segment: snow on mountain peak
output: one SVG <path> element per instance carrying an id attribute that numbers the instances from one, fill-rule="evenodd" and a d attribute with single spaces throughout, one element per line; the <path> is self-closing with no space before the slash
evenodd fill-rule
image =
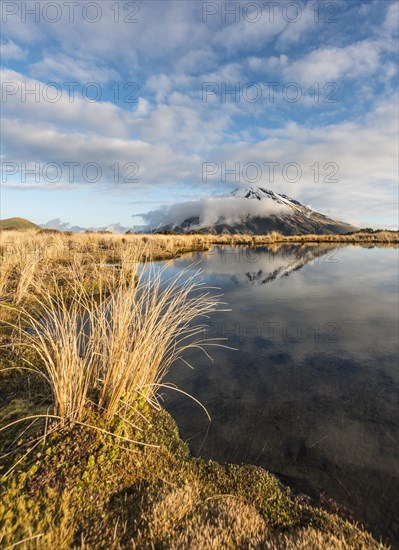
<path id="1" fill-rule="evenodd" d="M 297 201 L 290 198 L 285 195 L 278 194 L 271 190 L 259 187 L 249 187 L 247 188 L 238 188 L 233 191 L 230 195 L 238 198 L 255 199 L 259 200 L 270 199 L 280 204 L 284 204 L 294 210 L 303 209 L 307 209 Z"/>

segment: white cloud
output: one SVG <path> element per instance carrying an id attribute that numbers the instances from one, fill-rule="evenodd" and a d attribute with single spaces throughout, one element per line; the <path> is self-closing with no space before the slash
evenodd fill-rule
<path id="1" fill-rule="evenodd" d="M 62 171 L 62 180 L 57 184 L 68 187 L 69 170 L 64 163 L 69 162 L 78 163 L 73 180 L 76 184 L 87 185 L 94 176 L 90 174 L 88 179 L 81 176 L 83 167 L 90 163 L 97 163 L 101 169 L 101 177 L 98 184 L 100 188 L 104 184 L 109 188 L 116 188 L 122 193 L 133 187 L 143 192 L 149 186 L 161 183 L 165 185 L 171 183 L 178 184 L 189 180 L 193 174 L 200 174 L 201 160 L 193 156 L 184 156 L 168 145 L 154 145 L 144 141 L 86 135 L 82 133 L 68 133 L 46 125 L 34 124 L 20 121 L 17 125 L 13 120 L 3 119 L 3 137 L 8 146 L 4 162 L 16 162 L 20 166 L 24 163 L 30 166 L 36 162 L 40 164 L 41 170 L 46 163 L 53 162 L 58 163 Z M 50 181 L 53 176 L 41 177 L 39 182 L 28 184 L 27 187 L 41 187 L 54 188 L 55 184 Z M 118 181 L 114 183 L 115 168 L 110 169 L 117 162 L 119 166 L 120 174 Z M 21 186 L 16 175 L 16 179 L 7 178 L 7 185 Z M 125 167 L 128 163 L 136 163 L 139 168 L 137 173 L 132 165 Z M 140 181 L 131 183 L 126 179 L 134 178 Z"/>
<path id="2" fill-rule="evenodd" d="M 384 22 L 382 26 L 383 30 L 393 35 L 398 34 L 399 20 L 399 5 L 397 1 L 392 2 L 387 9 L 386 17 Z"/>
<path id="3" fill-rule="evenodd" d="M 288 61 L 288 55 L 282 54 L 278 56 L 272 56 L 264 58 L 253 56 L 248 58 L 248 63 L 251 69 L 258 72 L 262 71 L 266 71 L 267 74 L 270 71 L 279 71 L 287 65 Z"/>
<path id="4" fill-rule="evenodd" d="M 66 97 L 58 103 L 28 101 L 22 104 L 17 94 L 8 97 L 3 105 L 4 121 L 3 126 L 4 160 L 14 162 L 66 162 L 98 162 L 109 177 L 104 176 L 99 184 L 123 193 L 124 186 L 113 184 L 109 166 L 115 163 L 137 162 L 140 168 L 138 189 L 145 193 L 150 185 L 174 185 L 177 194 L 184 184 L 203 191 L 221 185 L 220 175 L 206 185 L 202 183 L 202 162 L 226 163 L 230 167 L 239 162 L 242 166 L 249 162 L 279 162 L 281 166 L 289 162 L 296 162 L 303 168 L 303 178 L 296 184 L 289 184 L 281 178 L 281 167 L 273 184 L 268 179 L 268 171 L 264 172 L 258 184 L 287 194 L 326 213 L 328 208 L 332 217 L 353 222 L 367 212 L 374 210 L 395 217 L 395 208 L 397 121 L 396 97 L 377 103 L 369 115 L 362 120 L 355 119 L 319 127 L 289 123 L 275 129 L 259 126 L 256 131 L 266 139 L 256 141 L 252 131 L 229 136 L 230 113 L 228 104 L 211 109 L 200 101 L 175 93 L 170 96 L 177 104 L 152 106 L 147 99 L 141 98 L 136 111 L 126 111 L 108 102 L 88 103 L 79 97 L 71 104 Z M 339 184 L 323 184 L 323 165 L 334 161 L 339 167 Z M 3 70 L 3 81 L 27 82 L 27 78 L 16 72 Z M 313 172 L 308 168 L 316 162 L 321 166 L 321 183 L 315 184 Z M 8 184 L 23 186 L 16 179 Z M 63 180 L 58 186 L 70 185 Z M 49 189 L 56 186 L 48 183 Z"/>
<path id="5" fill-rule="evenodd" d="M 309 86 L 316 82 L 320 83 L 337 81 L 342 82 L 343 79 L 360 79 L 364 82 L 365 78 L 375 75 L 389 79 L 396 73 L 396 69 L 391 63 L 383 64 L 382 59 L 383 54 L 394 51 L 395 45 L 389 39 L 379 40 L 365 40 L 343 47 L 322 46 L 295 60 L 284 54 L 277 56 L 262 57 L 252 56 L 248 58 L 248 63 L 251 69 L 267 77 L 271 74 L 283 78 L 285 83 L 292 81 Z"/>
<path id="6" fill-rule="evenodd" d="M 14 59 L 18 60 L 25 59 L 28 53 L 12 41 L 10 40 L 7 42 L 2 42 L 0 46 L 0 51 L 2 59 Z"/>
<path id="7" fill-rule="evenodd" d="M 331 47 L 322 47 L 314 50 L 302 58 L 288 65 L 284 64 L 282 70 L 283 74 L 287 81 L 292 80 L 306 83 L 335 81 L 343 77 L 350 78 L 369 76 L 375 73 L 380 66 L 380 57 L 383 47 L 379 42 L 365 40 L 343 48 Z"/>
<path id="8" fill-rule="evenodd" d="M 178 224 L 188 218 L 195 217 L 199 217 L 199 224 L 193 228 L 209 227 L 217 223 L 225 223 L 230 225 L 256 217 L 260 217 L 280 213 L 290 213 L 290 208 L 267 199 L 260 201 L 227 196 L 225 197 L 208 197 L 195 201 L 190 201 L 178 203 L 145 213 L 137 215 L 143 218 L 149 229 L 156 229 L 163 226 L 171 224 Z"/>
<path id="9" fill-rule="evenodd" d="M 143 98 L 139 98 L 137 109 L 135 111 L 135 116 L 140 117 L 144 117 L 144 118 L 150 113 L 151 107 L 149 101 Z"/>
<path id="10" fill-rule="evenodd" d="M 53 98 L 57 98 L 57 90 L 44 82 L 33 79 L 15 71 L 2 69 L 0 73 L 4 88 L 2 113 L 5 118 L 23 119 L 24 122 L 35 122 L 39 125 L 59 126 L 64 130 L 81 130 L 89 134 L 98 134 L 104 136 L 128 138 L 137 118 L 145 116 L 149 111 L 149 106 L 147 102 L 139 103 L 135 111 L 135 104 L 131 104 L 132 110 L 128 111 L 113 103 L 104 101 L 95 102 L 89 101 L 82 93 L 83 88 L 80 84 L 70 96 L 66 90 L 62 90 L 57 101 L 53 102 Z M 25 90 L 36 90 L 36 94 L 23 94 Z M 97 85 L 100 93 L 104 94 L 104 87 Z M 8 83 L 9 93 L 5 90 Z"/>
<path id="11" fill-rule="evenodd" d="M 146 88 L 156 94 L 155 97 L 157 102 L 163 102 L 166 98 L 168 94 L 172 89 L 173 84 L 172 80 L 168 75 L 164 74 L 159 74 L 155 75 L 151 75 L 148 79 L 146 84 Z"/>
<path id="12" fill-rule="evenodd" d="M 316 24 L 314 18 L 314 12 L 307 5 L 306 8 L 301 10 L 301 15 L 298 21 L 294 23 L 288 23 L 286 27 L 277 39 L 277 43 L 281 49 L 290 44 L 299 42 L 303 38 L 311 31 L 317 31 L 320 24 Z M 295 19 L 296 15 L 295 10 L 290 10 L 293 12 L 287 16 Z"/>
<path id="13" fill-rule="evenodd" d="M 47 81 L 53 81 L 60 82 L 65 81 L 69 82 L 76 81 L 84 85 L 93 82 L 102 84 L 119 78 L 118 73 L 109 67 L 98 67 L 96 58 L 82 59 L 65 55 L 58 54 L 54 56 L 45 55 L 42 60 L 30 65 L 30 72 L 34 77 L 47 79 Z"/>
<path id="14" fill-rule="evenodd" d="M 138 23 L 131 23 L 124 21 L 133 7 L 127 3 L 119 2 L 119 19 L 115 22 L 115 0 L 101 0 L 101 18 L 95 23 L 90 23 L 82 17 L 83 7 L 76 6 L 73 22 L 69 21 L 67 2 L 62 10 L 62 17 L 57 23 L 47 21 L 39 4 L 39 23 L 35 23 L 33 17 L 28 17 L 25 23 L 21 23 L 21 13 L 8 17 L 6 32 L 11 39 L 38 44 L 51 42 L 57 46 L 57 53 L 45 52 L 44 58 L 36 63 L 34 68 L 36 77 L 44 77 L 52 68 L 64 76 L 63 67 L 56 60 L 65 55 L 66 65 L 65 70 L 77 71 L 67 59 L 75 59 L 88 71 L 89 65 L 100 59 L 103 66 L 110 62 L 116 71 L 136 75 L 139 68 L 145 69 L 149 63 L 157 64 L 166 72 L 171 69 L 193 74 L 216 68 L 222 52 L 237 54 L 248 48 L 258 51 L 281 34 L 284 42 L 296 41 L 307 33 L 310 27 L 311 10 L 306 10 L 298 22 L 289 24 L 283 17 L 281 9 L 277 9 L 273 22 L 269 22 L 263 2 L 258 2 L 263 12 L 261 19 L 255 23 L 247 22 L 241 13 L 239 24 L 228 17 L 224 23 L 219 14 L 204 24 L 202 12 L 203 2 L 139 2 Z M 28 0 L 29 7 L 34 7 L 35 3 Z M 239 10 L 245 9 L 245 3 Z"/>
<path id="15" fill-rule="evenodd" d="M 215 52 L 205 49 L 190 49 L 186 54 L 181 57 L 177 64 L 177 68 L 179 72 L 191 74 L 200 74 L 208 70 L 208 72 L 210 67 L 216 67 L 218 58 Z"/>
<path id="16" fill-rule="evenodd" d="M 71 223 L 62 221 L 60 218 L 55 218 L 40 226 L 46 229 L 53 229 L 61 231 L 83 232 L 87 230 L 98 231 L 110 231 L 114 233 L 123 233 L 132 228 L 130 228 L 123 226 L 118 222 L 107 225 L 109 226 L 95 227 L 85 227 L 73 225 Z"/>

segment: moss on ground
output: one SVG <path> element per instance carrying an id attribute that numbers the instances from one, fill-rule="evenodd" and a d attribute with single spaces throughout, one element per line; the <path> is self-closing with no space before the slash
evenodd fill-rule
<path id="1" fill-rule="evenodd" d="M 134 412 L 128 419 L 114 420 L 111 425 L 105 425 L 102 416 L 88 411 L 87 423 L 97 428 L 74 425 L 55 430 L 51 422 L 47 427 L 47 437 L 37 441 L 37 425 L 14 442 L 13 452 L 3 457 L 1 474 L 3 478 L 0 499 L 0 546 L 5 547 L 19 543 L 19 548 L 93 548 L 97 549 L 158 548 L 383 548 L 368 534 L 336 516 L 311 506 L 295 496 L 271 474 L 255 466 L 224 464 L 191 457 L 187 446 L 180 438 L 176 425 L 170 415 L 162 409 L 156 411 L 138 403 L 139 414 Z M 4 395 L 5 386 L 10 396 L 2 413 L 1 424 L 6 423 L 24 415 L 42 412 L 47 390 L 38 379 L 28 386 L 20 371 L 3 373 L 0 388 L 0 394 Z M 4 445 L 10 448 L 10 432 L 0 432 L 4 453 Z M 21 459 L 11 474 L 5 475 L 9 468 Z M 110 431 L 116 435 L 111 436 L 100 430 Z"/>

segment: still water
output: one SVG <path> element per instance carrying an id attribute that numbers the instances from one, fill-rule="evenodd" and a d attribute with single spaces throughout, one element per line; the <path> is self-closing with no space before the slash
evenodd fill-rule
<path id="1" fill-rule="evenodd" d="M 316 504 L 323 493 L 350 510 L 353 516 L 380 537 L 396 546 L 399 540 L 398 431 L 398 251 L 392 248 L 349 246 L 342 247 L 290 245 L 276 248 L 215 247 L 209 253 L 187 256 L 167 263 L 167 274 L 172 276 L 183 269 L 201 269 L 205 285 L 219 287 L 231 311 L 217 312 L 209 322 L 208 338 L 226 337 L 226 344 L 237 349 L 209 348 L 213 361 L 196 349 L 184 356 L 195 369 L 190 369 L 183 363 L 175 365 L 167 379 L 200 400 L 210 413 L 212 420 L 210 424 L 200 407 L 184 396 L 173 392 L 166 395 L 166 406 L 177 421 L 182 437 L 187 440 L 194 454 L 221 461 L 253 463 L 273 472 L 296 490 L 310 495 Z"/>

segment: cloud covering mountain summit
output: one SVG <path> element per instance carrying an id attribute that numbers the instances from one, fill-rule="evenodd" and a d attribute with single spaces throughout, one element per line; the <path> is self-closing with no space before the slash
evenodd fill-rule
<path id="1" fill-rule="evenodd" d="M 174 231 L 180 233 L 195 231 L 207 233 L 239 233 L 262 234 L 272 231 L 279 231 L 285 234 L 308 233 L 344 233 L 352 231 L 354 227 L 346 223 L 333 220 L 307 207 L 283 194 L 279 194 L 261 187 L 252 187 L 244 189 L 237 189 L 227 196 L 202 198 L 196 201 L 188 201 L 174 204 L 163 209 L 154 210 L 141 214 L 145 223 L 144 230 L 151 231 Z"/>
<path id="2" fill-rule="evenodd" d="M 232 194 L 228 196 L 212 197 L 205 197 L 195 201 L 188 201 L 174 204 L 164 208 L 150 211 L 141 215 L 149 230 L 154 230 L 160 227 L 172 225 L 173 226 L 178 225 L 188 218 L 198 218 L 198 223 L 192 226 L 193 230 L 215 225 L 220 223 L 224 223 L 232 226 L 243 221 L 243 219 L 249 219 L 268 216 L 272 214 L 278 214 L 289 213 L 289 206 L 271 201 L 248 201 L 246 197 Z"/>

